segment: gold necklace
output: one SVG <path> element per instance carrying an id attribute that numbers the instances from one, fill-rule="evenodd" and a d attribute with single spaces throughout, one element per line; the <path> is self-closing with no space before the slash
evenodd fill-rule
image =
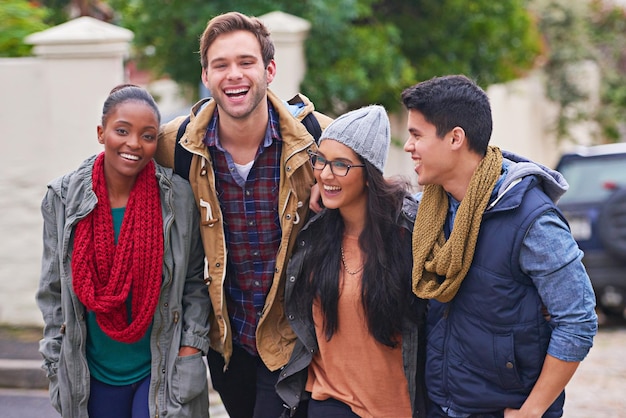
<path id="1" fill-rule="evenodd" d="M 343 246 L 341 246 L 341 258 L 345 271 L 351 275 L 356 275 L 360 273 L 363 269 L 364 267 L 362 264 L 361 266 L 358 270 L 354 271 L 349 270 L 345 260 L 345 258 Z"/>

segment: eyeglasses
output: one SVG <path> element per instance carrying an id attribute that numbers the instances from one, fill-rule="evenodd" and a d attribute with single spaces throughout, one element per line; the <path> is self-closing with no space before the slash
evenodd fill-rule
<path id="1" fill-rule="evenodd" d="M 348 175 L 349 170 L 354 167 L 365 167 L 364 164 L 357 165 L 349 164 L 345 162 L 341 161 L 330 161 L 318 154 L 313 152 L 309 152 L 310 160 L 313 169 L 322 171 L 327 165 L 330 165 L 331 172 L 336 176 L 344 177 Z"/>

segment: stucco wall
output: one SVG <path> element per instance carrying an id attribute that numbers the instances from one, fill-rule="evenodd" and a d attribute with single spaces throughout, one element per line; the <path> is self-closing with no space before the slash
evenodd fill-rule
<path id="1" fill-rule="evenodd" d="M 38 56 L 18 59 L 0 59 L 0 165 L 0 301 L 0 323 L 18 324 L 41 324 L 41 317 L 34 300 L 40 273 L 40 260 L 42 249 L 42 227 L 40 204 L 49 180 L 75 168 L 84 158 L 101 150 L 96 137 L 96 127 L 99 122 L 102 104 L 112 86 L 124 81 L 123 57 L 132 35 L 124 29 L 113 27 L 102 22 L 81 18 L 37 35 Z M 103 32 L 109 36 L 102 39 Z"/>

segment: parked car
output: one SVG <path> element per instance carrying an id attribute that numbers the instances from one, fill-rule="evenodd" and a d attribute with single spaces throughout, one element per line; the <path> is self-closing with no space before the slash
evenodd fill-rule
<path id="1" fill-rule="evenodd" d="M 574 237 L 585 254 L 583 260 L 596 294 L 598 309 L 608 315 L 619 315 L 626 318 L 626 142 L 588 147 L 580 147 L 569 153 L 563 154 L 556 168 L 561 172 L 569 184 L 569 189 L 557 204 L 568 221 Z"/>

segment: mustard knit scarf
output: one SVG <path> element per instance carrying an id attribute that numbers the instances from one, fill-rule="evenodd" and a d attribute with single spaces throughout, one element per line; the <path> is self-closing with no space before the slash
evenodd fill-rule
<path id="1" fill-rule="evenodd" d="M 485 156 L 472 176 L 466 194 L 460 204 L 449 239 L 445 241 L 444 226 L 448 210 L 448 196 L 441 185 L 429 185 L 425 186 L 415 223 L 413 234 L 413 291 L 419 297 L 426 299 L 435 299 L 441 302 L 448 302 L 454 298 L 471 265 L 483 214 L 495 185 L 500 175 L 502 166 L 502 154 L 499 148 L 490 146 Z M 438 280 L 441 276 L 445 277 L 443 281 Z"/>

